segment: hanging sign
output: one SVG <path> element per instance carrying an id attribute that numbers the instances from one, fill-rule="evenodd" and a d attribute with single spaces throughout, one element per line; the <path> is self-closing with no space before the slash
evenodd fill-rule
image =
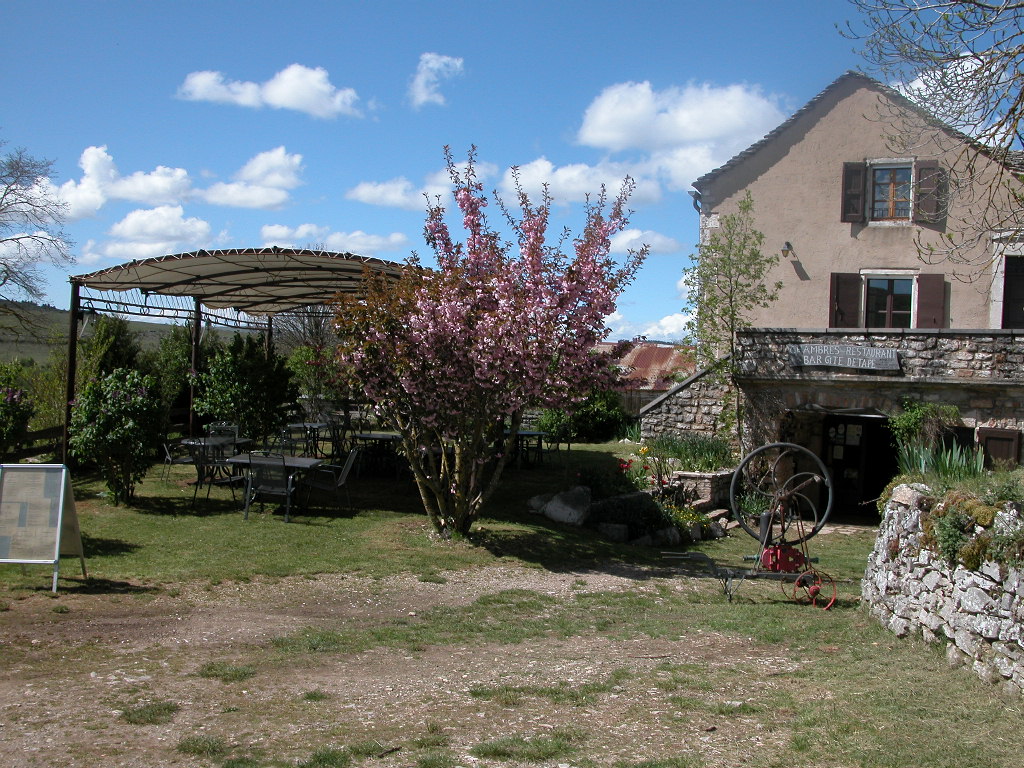
<path id="1" fill-rule="evenodd" d="M 836 344 L 794 344 L 788 346 L 790 364 L 795 367 L 835 367 L 882 371 L 899 370 L 898 350 L 890 347 L 877 347 L 862 345 Z"/>

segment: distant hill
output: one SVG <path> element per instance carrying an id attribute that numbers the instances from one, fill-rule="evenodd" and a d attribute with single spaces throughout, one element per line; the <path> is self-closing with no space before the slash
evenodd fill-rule
<path id="1" fill-rule="evenodd" d="M 67 345 L 69 311 L 45 305 L 38 305 L 28 302 L 0 302 L 0 360 L 5 362 L 16 359 L 25 360 L 33 359 L 37 364 L 45 364 L 49 359 L 52 350 L 64 351 Z M 130 319 L 128 324 L 136 334 L 143 349 L 152 349 L 158 347 L 160 338 L 173 326 L 166 323 L 153 323 Z M 14 313 L 27 319 L 27 324 L 22 324 L 17 321 Z"/>

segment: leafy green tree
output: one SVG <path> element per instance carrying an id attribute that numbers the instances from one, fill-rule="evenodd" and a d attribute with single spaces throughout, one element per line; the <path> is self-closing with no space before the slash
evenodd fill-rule
<path id="1" fill-rule="evenodd" d="M 123 318 L 110 315 L 97 315 L 95 319 L 94 325 L 79 343 L 82 351 L 82 358 L 79 368 L 85 379 L 102 378 L 117 369 L 134 369 L 138 367 L 138 360 L 141 348 L 137 335 Z"/>
<path id="2" fill-rule="evenodd" d="M 262 441 L 274 434 L 286 424 L 289 410 L 295 404 L 296 392 L 285 359 L 271 350 L 267 352 L 261 339 L 235 334 L 232 342 L 212 357 L 207 372 L 197 374 L 198 394 L 194 406 L 196 413 L 237 424 L 242 434 Z"/>
<path id="3" fill-rule="evenodd" d="M 78 460 L 96 462 L 116 506 L 133 498 L 136 485 L 141 482 L 152 463 L 152 448 L 159 424 L 160 408 L 158 399 L 153 396 L 155 382 L 151 376 L 144 376 L 137 371 L 122 368 L 87 383 L 81 390 L 72 407 L 70 451 Z"/>
<path id="4" fill-rule="evenodd" d="M 188 325 L 180 326 L 174 325 L 160 339 L 156 350 L 144 350 L 138 354 L 138 367 L 144 372 L 153 375 L 157 383 L 155 390 L 161 403 L 164 427 L 163 432 L 167 432 L 171 411 L 176 408 L 187 408 L 189 388 L 192 380 L 192 328 Z M 223 347 L 216 333 L 204 333 L 200 345 L 200 361 L 212 360 Z"/>
<path id="5" fill-rule="evenodd" d="M 740 394 L 735 384 L 736 332 L 751 326 L 750 316 L 755 308 L 768 308 L 776 299 L 782 282 L 769 282 L 768 275 L 779 262 L 779 255 L 762 253 L 764 235 L 754 227 L 754 204 L 749 190 L 740 202 L 736 213 L 721 215 L 719 227 L 713 230 L 702 240 L 692 266 L 684 271 L 690 317 L 687 324 L 687 331 L 701 367 L 720 365 L 719 369 L 727 378 L 737 434 L 742 440 L 742 406 Z"/>

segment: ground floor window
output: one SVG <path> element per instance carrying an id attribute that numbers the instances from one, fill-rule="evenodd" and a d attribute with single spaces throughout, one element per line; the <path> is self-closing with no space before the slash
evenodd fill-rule
<path id="1" fill-rule="evenodd" d="M 858 273 L 832 273 L 831 278 L 829 313 L 829 328 L 948 328 L 948 316 L 945 279 L 942 274 L 917 273 L 914 269 L 865 269 Z"/>
<path id="2" fill-rule="evenodd" d="M 910 278 L 891 278 L 867 277 L 865 300 L 866 326 L 880 328 L 911 328 L 914 280 Z"/>

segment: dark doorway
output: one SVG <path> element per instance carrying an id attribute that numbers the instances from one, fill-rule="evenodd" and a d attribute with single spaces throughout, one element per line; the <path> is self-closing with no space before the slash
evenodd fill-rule
<path id="1" fill-rule="evenodd" d="M 1004 280 L 1002 328 L 1009 329 L 1024 328 L 1024 257 L 1018 256 L 1006 256 L 1004 266 Z"/>
<path id="2" fill-rule="evenodd" d="M 885 418 L 839 415 L 828 415 L 823 420 L 823 448 L 821 456 L 833 479 L 834 502 L 830 521 L 859 524 L 877 524 L 879 517 L 875 501 L 898 471 L 896 452 Z"/>

